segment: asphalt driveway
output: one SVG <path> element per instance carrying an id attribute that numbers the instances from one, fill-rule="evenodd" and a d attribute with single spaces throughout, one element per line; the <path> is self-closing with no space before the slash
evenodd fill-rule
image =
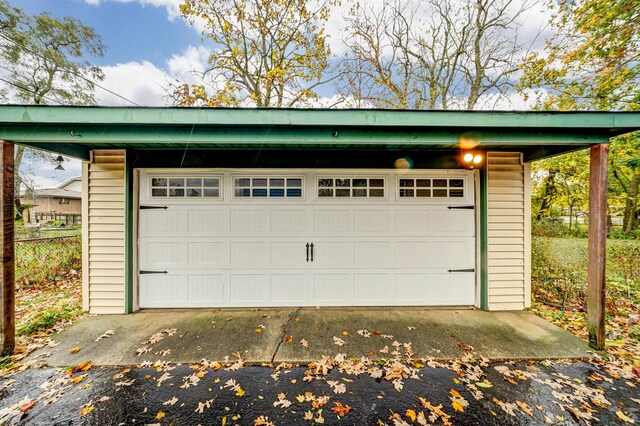
<path id="1" fill-rule="evenodd" d="M 48 368 L 28 370 L 10 378 L 0 378 L 0 424 L 56 425 L 123 425 L 127 424 L 194 425 L 202 424 L 275 425 L 341 424 L 350 425 L 399 425 L 418 424 L 457 425 L 622 424 L 640 421 L 639 379 L 615 367 L 585 363 L 526 362 L 481 364 L 469 358 L 430 366 L 408 366 L 404 373 L 391 363 L 387 367 L 371 365 L 359 372 L 345 368 L 348 364 L 336 364 L 320 374 L 310 366 L 276 369 L 256 366 L 240 368 L 194 365 L 164 366 L 126 369 L 110 367 L 72 373 Z M 383 376 L 377 377 L 377 369 L 384 369 Z"/>

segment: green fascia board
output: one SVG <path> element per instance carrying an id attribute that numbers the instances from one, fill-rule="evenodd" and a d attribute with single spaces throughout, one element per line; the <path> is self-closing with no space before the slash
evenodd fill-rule
<path id="1" fill-rule="evenodd" d="M 148 143 L 162 145 L 180 143 L 203 143 L 219 146 L 226 144 L 237 144 L 251 146 L 263 146 L 272 144 L 302 146 L 312 144 L 328 146 L 351 145 L 368 145 L 379 146 L 396 145 L 435 146 L 454 147 L 464 143 L 481 147 L 486 144 L 499 145 L 565 145 L 569 144 L 586 145 L 609 142 L 609 134 L 605 131 L 578 132 L 566 129 L 557 131 L 541 130 L 513 129 L 509 128 L 466 131 L 439 128 L 425 129 L 393 128 L 378 129 L 370 128 L 343 128 L 336 130 L 321 128 L 295 127 L 291 128 L 187 126 L 141 126 L 105 125 L 95 126 L 80 124 L 69 126 L 40 124 L 36 126 L 20 124 L 0 124 L 0 139 L 22 143 L 65 143 L 82 145 L 89 148 L 110 143 L 126 143 L 133 147 L 142 143 Z"/>
<path id="2" fill-rule="evenodd" d="M 53 143 L 49 142 L 32 142 L 24 144 L 34 148 L 58 154 L 66 155 L 66 156 L 83 160 L 90 160 L 90 148 L 78 144 L 62 143 Z"/>
<path id="3" fill-rule="evenodd" d="M 267 109 L 243 108 L 114 107 L 80 107 L 5 105 L 0 107 L 0 123 L 13 124 L 74 124 L 83 123 L 97 125 L 167 125 L 190 126 L 195 125 L 232 126 L 297 127 L 301 126 L 322 127 L 392 127 L 415 128 L 446 127 L 454 129 L 509 128 L 564 129 L 605 129 L 610 136 L 640 129 L 640 112 L 546 112 L 478 111 L 434 111 L 412 110 L 348 109 Z"/>

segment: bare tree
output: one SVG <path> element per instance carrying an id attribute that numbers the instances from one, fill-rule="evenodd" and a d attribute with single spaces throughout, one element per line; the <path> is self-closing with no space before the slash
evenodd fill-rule
<path id="1" fill-rule="evenodd" d="M 364 99 L 376 107 L 447 109 L 454 108 L 474 109 L 478 107 L 483 95 L 503 95 L 510 90 L 525 53 L 520 44 L 517 31 L 519 21 L 530 8 L 536 4 L 536 0 L 475 0 L 471 2 L 443 0 L 425 0 L 417 3 L 406 0 L 396 0 L 393 4 L 385 3 L 382 7 L 355 5 L 345 18 L 347 25 L 345 42 L 349 48 L 347 71 L 341 81 L 339 91 L 345 96 Z M 363 91 L 363 81 L 367 90 Z"/>

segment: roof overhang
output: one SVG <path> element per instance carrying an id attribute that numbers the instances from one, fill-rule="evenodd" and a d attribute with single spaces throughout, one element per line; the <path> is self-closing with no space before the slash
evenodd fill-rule
<path id="1" fill-rule="evenodd" d="M 525 152 L 525 160 L 529 161 L 587 147 L 592 144 L 607 143 L 609 138 L 640 129 L 640 112 L 517 112 L 495 111 L 434 111 L 351 109 L 249 109 L 242 108 L 94 107 L 32 106 L 0 105 L 0 139 L 61 153 L 88 160 L 90 150 L 100 148 L 157 149 L 278 149 L 436 150 L 451 151 L 470 148 L 489 150 Z"/>

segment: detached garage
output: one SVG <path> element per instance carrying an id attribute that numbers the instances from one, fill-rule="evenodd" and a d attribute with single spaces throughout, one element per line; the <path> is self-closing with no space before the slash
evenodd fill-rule
<path id="1" fill-rule="evenodd" d="M 437 306 L 475 307 L 486 310 L 522 310 L 530 304 L 530 161 L 589 147 L 592 153 L 592 260 L 599 260 L 590 274 L 590 284 L 602 290 L 604 235 L 602 205 L 606 206 L 606 162 L 609 137 L 640 129 L 640 116 L 636 113 L 580 112 L 576 113 L 520 112 L 247 109 L 129 108 L 0 106 L 0 139 L 84 159 L 83 277 L 85 309 L 96 314 L 121 314 L 148 308 L 187 308 L 309 306 Z"/>

